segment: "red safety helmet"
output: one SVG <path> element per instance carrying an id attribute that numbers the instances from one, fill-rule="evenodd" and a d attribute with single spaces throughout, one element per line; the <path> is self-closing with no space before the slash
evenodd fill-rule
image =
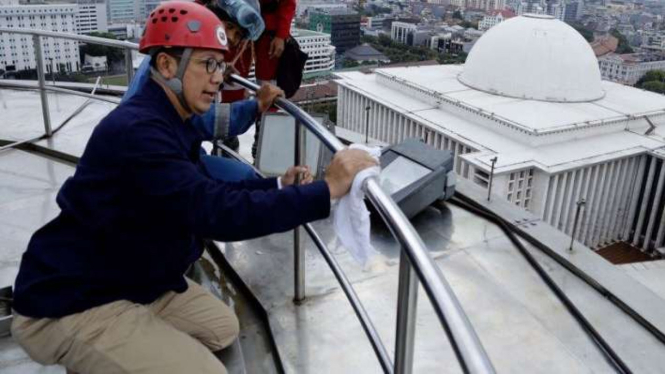
<path id="1" fill-rule="evenodd" d="M 210 10 L 203 6 L 193 2 L 177 1 L 163 2 L 151 13 L 146 21 L 145 29 L 139 44 L 139 51 L 146 54 L 152 49 L 158 47 L 174 47 L 189 48 L 212 49 L 227 52 L 229 48 L 224 23 Z"/>

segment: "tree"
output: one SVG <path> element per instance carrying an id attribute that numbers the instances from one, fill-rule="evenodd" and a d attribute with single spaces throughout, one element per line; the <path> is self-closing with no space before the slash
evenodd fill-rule
<path id="1" fill-rule="evenodd" d="M 665 83 L 658 81 L 648 81 L 643 84 L 641 88 L 642 88 L 649 91 L 656 92 L 661 94 L 665 94 Z"/>
<path id="2" fill-rule="evenodd" d="M 463 17 L 460 11 L 458 10 L 457 10 L 453 12 L 453 19 L 463 20 Z"/>
<path id="3" fill-rule="evenodd" d="M 636 82 L 635 86 L 649 91 L 665 94 L 665 71 L 661 70 L 653 70 L 648 72 Z"/>
<path id="4" fill-rule="evenodd" d="M 351 68 L 359 66 L 359 63 L 356 61 L 355 60 L 345 59 L 343 62 L 343 68 Z"/>
<path id="5" fill-rule="evenodd" d="M 637 81 L 636 86 L 639 87 L 644 83 L 646 82 L 653 81 L 665 82 L 665 71 L 661 70 L 652 70 L 650 71 L 649 71 Z"/>
<path id="6" fill-rule="evenodd" d="M 124 53 L 123 49 L 114 47 L 110 47 L 96 44 L 86 44 L 80 47 L 80 54 L 83 63 L 85 54 L 92 56 L 107 56 L 108 64 L 110 65 L 115 62 L 121 61 L 124 57 Z M 93 32 L 88 35 L 92 36 L 116 40 L 115 35 L 107 32 Z"/>
<path id="7" fill-rule="evenodd" d="M 619 40 L 618 46 L 615 52 L 619 54 L 633 53 L 634 52 L 632 48 L 631 48 L 627 39 L 627 38 L 616 29 L 612 29 L 611 31 L 611 35 L 615 37 Z"/>

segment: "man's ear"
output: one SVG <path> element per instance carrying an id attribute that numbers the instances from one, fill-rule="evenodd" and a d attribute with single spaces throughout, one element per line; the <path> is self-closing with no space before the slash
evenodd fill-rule
<path id="1" fill-rule="evenodd" d="M 163 52 L 157 53 L 155 64 L 156 68 L 165 79 L 170 79 L 176 76 L 177 68 L 177 60 L 171 56 Z"/>

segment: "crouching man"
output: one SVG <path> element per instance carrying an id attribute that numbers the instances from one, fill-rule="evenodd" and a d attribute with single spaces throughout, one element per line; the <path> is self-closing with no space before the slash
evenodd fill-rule
<path id="1" fill-rule="evenodd" d="M 225 373 L 222 363 L 211 353 L 230 344 L 238 334 L 238 321 L 228 306 L 183 276 L 187 268 L 202 255 L 202 237 L 222 241 L 236 241 L 286 231 L 304 223 L 328 217 L 331 199 L 345 194 L 357 172 L 375 164 L 371 157 L 362 151 L 349 150 L 337 153 L 327 171 L 325 180 L 294 186 L 295 175 L 305 169 L 293 166 L 282 178 L 223 183 L 211 177 L 200 161 L 201 135 L 191 123 L 190 116 L 207 112 L 223 79 L 227 41 L 223 23 L 207 8 L 192 2 L 165 2 L 149 16 L 139 50 L 152 56 L 151 80 L 135 96 L 118 106 L 96 126 L 73 176 L 62 187 L 57 198 L 61 213 L 34 234 L 23 257 L 15 287 L 13 335 L 17 342 L 40 364 L 62 364 L 69 370 L 81 373 Z"/>

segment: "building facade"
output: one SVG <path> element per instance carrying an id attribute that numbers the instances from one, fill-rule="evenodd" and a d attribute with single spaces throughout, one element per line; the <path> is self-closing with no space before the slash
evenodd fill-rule
<path id="1" fill-rule="evenodd" d="M 409 44 L 409 36 L 414 34 L 418 27 L 416 24 L 404 22 L 394 21 L 396 22 L 392 22 L 391 29 L 391 38 L 392 40 L 402 44 Z"/>
<path id="2" fill-rule="evenodd" d="M 107 8 L 105 0 L 77 0 L 78 10 L 76 17 L 76 30 L 78 34 L 88 34 L 92 32 L 108 32 L 108 25 Z"/>
<path id="3" fill-rule="evenodd" d="M 302 51 L 308 54 L 308 59 L 305 66 L 304 75 L 306 75 L 328 71 L 333 71 L 335 64 L 336 50 L 331 41 L 331 35 L 314 31 L 298 29 L 293 28 L 291 34 L 298 42 Z"/>
<path id="4" fill-rule="evenodd" d="M 573 29 L 559 20 L 541 17 L 517 17 L 497 25 L 479 39 L 463 66 L 445 65 L 411 68 L 378 69 L 372 74 L 353 72 L 339 73 L 337 125 L 361 133 L 368 131 L 370 137 L 391 144 L 415 136 L 436 148 L 453 152 L 455 172 L 486 189 L 493 178 L 493 198 L 501 198 L 531 212 L 549 224 L 594 249 L 619 241 L 650 251 L 665 246 L 665 96 L 602 80 L 594 54 L 586 41 Z M 584 202 L 578 225 L 574 227 L 578 203 Z M 366 118 L 366 106 L 371 110 Z"/>
<path id="5" fill-rule="evenodd" d="M 22 5 L 17 1 L 4 1 L 0 8 L 0 27 L 13 28 L 28 28 L 76 34 L 76 19 L 78 12 L 78 4 L 38 5 Z M 32 38 L 27 35 L 0 33 L 0 69 L 11 71 L 16 71 L 36 68 L 35 51 Z M 70 40 L 47 38 L 41 38 L 43 61 L 46 71 L 67 72 L 79 71 L 80 66 L 78 43 Z"/>
<path id="6" fill-rule="evenodd" d="M 660 54 L 652 53 L 634 53 L 632 54 L 610 54 L 603 56 L 598 59 L 601 73 L 604 79 L 624 84 L 633 85 L 643 76 L 649 71 L 654 70 L 665 70 L 665 57 Z"/>
<path id="7" fill-rule="evenodd" d="M 107 0 L 107 11 L 109 22 L 114 24 L 137 21 L 142 23 L 145 19 L 145 17 L 141 18 L 140 8 L 143 2 L 142 0 L 137 1 L 129 0 Z"/>
<path id="8" fill-rule="evenodd" d="M 507 19 L 514 17 L 515 15 L 513 12 L 504 10 L 499 11 L 494 11 L 486 15 L 479 21 L 478 30 L 483 32 L 488 30 L 494 26 L 502 22 Z"/>
<path id="9" fill-rule="evenodd" d="M 331 35 L 331 43 L 335 46 L 337 55 L 340 56 L 347 50 L 352 48 L 360 44 L 360 14 L 356 12 L 352 11 L 337 9 L 328 9 L 312 8 L 309 12 L 309 29 L 315 31 Z"/>

